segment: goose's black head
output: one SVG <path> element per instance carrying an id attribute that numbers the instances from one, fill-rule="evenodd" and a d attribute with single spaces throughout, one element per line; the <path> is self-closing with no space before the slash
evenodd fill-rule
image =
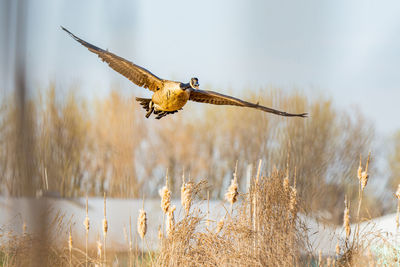
<path id="1" fill-rule="evenodd" d="M 198 79 L 194 77 L 192 79 L 191 77 L 190 84 L 191 88 L 195 89 L 199 89 L 199 86 Z"/>

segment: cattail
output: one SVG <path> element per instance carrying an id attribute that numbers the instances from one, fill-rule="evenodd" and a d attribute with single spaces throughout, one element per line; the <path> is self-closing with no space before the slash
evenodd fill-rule
<path id="1" fill-rule="evenodd" d="M 237 201 L 238 191 L 237 174 L 237 164 L 236 162 L 235 174 L 234 172 L 234 177 L 231 181 L 231 183 L 225 195 L 225 199 L 232 205 Z"/>
<path id="2" fill-rule="evenodd" d="M 166 183 L 164 187 L 161 189 L 159 193 L 161 197 L 161 207 L 165 214 L 166 213 L 167 213 L 170 207 L 171 199 L 171 193 L 169 189 L 168 188 L 168 170 L 167 172 L 166 179 Z"/>
<path id="3" fill-rule="evenodd" d="M 369 175 L 366 171 L 363 171 L 361 175 L 361 188 L 363 191 L 366 186 L 368 181 Z"/>
<path id="4" fill-rule="evenodd" d="M 108 231 L 108 222 L 106 216 L 106 195 L 104 192 L 104 218 L 102 222 L 103 226 L 103 235 L 106 236 Z"/>
<path id="5" fill-rule="evenodd" d="M 362 175 L 362 168 L 361 163 L 362 165 L 361 159 L 361 155 L 360 153 L 360 157 L 359 166 L 357 172 L 357 176 L 359 180 L 360 184 L 361 183 Z"/>
<path id="6" fill-rule="evenodd" d="M 224 218 L 223 218 L 217 223 L 217 227 L 216 232 L 217 234 L 223 229 L 224 225 Z"/>
<path id="7" fill-rule="evenodd" d="M 90 227 L 90 221 L 88 215 L 88 198 L 86 195 L 86 216 L 84 220 L 83 225 L 85 226 L 86 232 L 88 232 Z"/>
<path id="8" fill-rule="evenodd" d="M 86 267 L 88 266 L 88 236 L 90 227 L 90 223 L 88 215 L 88 197 L 86 194 L 86 215 L 85 219 L 83 223 L 85 227 L 86 231 L 85 240 L 85 255 L 86 259 L 85 264 Z"/>
<path id="9" fill-rule="evenodd" d="M 166 230 L 167 236 L 169 236 L 173 233 L 175 224 L 174 213 L 175 209 L 176 211 L 176 206 L 174 205 L 172 206 L 170 206 L 169 210 L 168 208 L 166 223 Z"/>
<path id="10" fill-rule="evenodd" d="M 70 227 L 70 228 L 68 240 L 69 256 L 69 265 L 72 266 L 72 250 L 73 246 L 71 226 Z"/>
<path id="11" fill-rule="evenodd" d="M 369 152 L 366 164 L 365 171 L 364 170 L 361 174 L 361 178 L 360 182 L 361 186 L 361 188 L 363 191 L 366 186 L 368 181 L 369 176 L 368 171 L 368 167 L 370 159 L 370 156 L 371 152 Z"/>
<path id="12" fill-rule="evenodd" d="M 283 181 L 283 186 L 285 193 L 289 192 L 289 178 L 290 177 L 286 176 Z"/>
<path id="13" fill-rule="evenodd" d="M 103 232 L 104 236 L 106 236 L 108 231 L 108 222 L 106 218 L 104 218 L 102 222 L 103 226 Z"/>
<path id="14" fill-rule="evenodd" d="M 397 190 L 395 194 L 397 199 L 400 200 L 400 185 L 399 183 Z"/>
<path id="15" fill-rule="evenodd" d="M 181 196 L 181 203 L 185 210 L 187 215 L 188 215 L 190 210 L 192 199 L 193 187 L 193 183 L 189 181 L 190 182 L 186 183 L 185 182 L 184 173 L 182 176 Z"/>
<path id="16" fill-rule="evenodd" d="M 297 205 L 297 191 L 295 187 L 290 187 L 291 191 L 290 189 L 290 194 L 289 209 L 290 211 L 296 213 L 297 209 L 296 211 Z"/>
<path id="17" fill-rule="evenodd" d="M 336 255 L 339 256 L 340 254 L 340 249 L 339 242 L 337 242 L 336 249 Z"/>
<path id="18" fill-rule="evenodd" d="M 162 240 L 163 236 L 162 229 L 161 231 L 161 226 L 159 226 L 158 229 L 158 239 L 161 240 Z"/>
<path id="19" fill-rule="evenodd" d="M 345 206 L 344 213 L 343 226 L 345 229 L 346 233 L 346 237 L 347 239 L 350 235 L 351 231 L 350 227 L 349 210 L 349 206 L 347 202 L 347 200 L 345 200 Z"/>
<path id="20" fill-rule="evenodd" d="M 88 216 L 86 216 L 84 220 L 83 225 L 85 226 L 86 232 L 88 232 L 90 227 L 90 221 Z"/>
<path id="21" fill-rule="evenodd" d="M 104 218 L 102 222 L 103 228 L 103 234 L 104 252 L 104 260 L 106 263 L 106 238 L 108 230 L 108 223 L 106 215 L 106 194 L 104 191 Z"/>
<path id="22" fill-rule="evenodd" d="M 210 222 L 209 215 L 210 214 L 209 209 L 209 192 L 207 189 L 207 215 L 206 224 L 208 228 L 210 226 Z"/>
<path id="23" fill-rule="evenodd" d="M 233 176 L 235 177 L 231 180 L 231 183 L 225 195 L 225 199 L 230 203 L 231 203 L 231 207 L 237 200 L 238 192 L 237 173 L 237 168 L 238 162 L 236 162 L 235 171 Z"/>
<path id="24" fill-rule="evenodd" d="M 73 243 L 72 238 L 72 234 L 70 229 L 69 233 L 68 244 L 69 252 L 72 253 Z"/>
<path id="25" fill-rule="evenodd" d="M 147 218 L 146 213 L 142 208 L 139 212 L 139 214 L 137 224 L 137 229 L 139 234 L 141 238 L 142 239 L 143 239 L 147 231 Z"/>

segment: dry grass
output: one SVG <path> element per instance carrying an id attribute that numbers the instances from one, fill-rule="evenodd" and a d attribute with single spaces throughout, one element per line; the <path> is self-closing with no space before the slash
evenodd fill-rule
<path id="1" fill-rule="evenodd" d="M 79 247 L 73 241 L 92 232 L 87 215 L 80 233 L 71 232 L 71 227 L 60 218 L 47 227 L 61 229 L 65 242 L 58 244 L 51 237 L 44 247 L 38 238 L 27 234 L 15 234 L 4 228 L 0 233 L 0 266 L 25 266 L 33 254 L 32 247 L 40 247 L 46 254 L 48 265 L 67 266 L 111 266 L 119 258 L 119 265 L 204 266 L 298 266 L 314 263 L 335 266 L 363 266 L 381 260 L 359 233 L 359 229 L 350 233 L 348 224 L 359 222 L 368 215 L 376 216 L 382 212 L 382 206 L 368 190 L 369 177 L 373 175 L 373 157 L 364 162 L 358 160 L 359 154 L 366 155 L 373 137 L 373 129 L 359 115 L 357 120 L 333 108 L 331 102 L 320 98 L 310 102 L 300 94 L 287 96 L 275 90 L 260 102 L 288 110 L 308 110 L 313 116 L 306 120 L 286 120 L 251 111 L 217 107 L 204 108 L 204 114 L 180 113 L 157 122 L 145 121 L 135 103 L 113 91 L 108 99 L 87 103 L 78 100 L 75 94 L 69 94 L 66 101 L 59 101 L 54 86 L 38 100 L 29 102 L 26 107 L 30 114 L 26 119 L 33 134 L 25 141 L 32 156 L 19 159 L 17 118 L 20 110 L 5 102 L 0 109 L 0 175 L 1 193 L 14 196 L 25 195 L 17 177 L 30 173 L 33 182 L 30 194 L 56 192 L 68 197 L 104 195 L 104 219 L 100 222 L 90 222 L 103 225 L 103 235 L 98 237 L 97 243 Z M 159 231 L 158 251 L 146 253 L 138 249 L 138 242 L 142 242 L 143 247 L 155 247 L 146 244 L 147 214 L 142 209 L 136 225 L 137 235 L 131 222 L 125 233 L 127 248 L 125 255 L 117 254 L 107 243 L 108 224 L 105 191 L 109 197 L 138 197 L 142 195 L 157 197 L 155 187 L 160 187 L 161 206 L 165 217 Z M 329 210 L 333 224 L 344 223 L 347 238 L 336 244 L 337 256 L 319 258 L 307 240 L 307 230 L 299 215 Z M 226 213 L 216 221 L 209 221 L 208 214 L 199 211 L 197 203 L 211 199 L 226 199 Z M 180 191 L 184 217 L 179 220 L 175 217 L 176 207 L 171 204 L 171 197 L 177 198 Z M 208 185 L 195 179 L 181 177 L 182 168 L 190 173 L 192 177 L 207 177 Z M 393 253 L 385 258 L 389 265 L 396 259 L 396 246 L 387 243 Z M 275 167 L 269 175 L 262 175 L 262 164 Z M 238 192 L 243 187 L 249 174 L 251 186 L 244 192 Z M 87 105 L 93 105 L 95 112 L 89 113 Z M 164 188 L 163 172 L 168 169 Z M 346 195 L 348 207 L 342 203 Z"/>
<path id="2" fill-rule="evenodd" d="M 55 218 L 53 227 L 65 232 L 65 242 L 62 244 L 49 242 L 49 247 L 40 248 L 47 251 L 47 265 L 68 266 L 109 266 L 113 265 L 144 266 L 302 266 L 319 262 L 319 266 L 365 266 L 369 264 L 386 265 L 395 263 L 398 253 L 394 244 L 390 243 L 380 234 L 371 232 L 360 236 L 359 232 L 349 233 L 348 205 L 344 213 L 344 227 L 347 233 L 345 240 L 336 244 L 336 254 L 325 258 L 319 255 L 318 260 L 308 240 L 307 228 L 298 215 L 302 202 L 296 193 L 296 184 L 295 177 L 288 176 L 288 171 L 275 170 L 268 176 L 261 175 L 261 168 L 251 180 L 248 192 L 242 192 L 237 195 L 237 204 L 216 222 L 207 225 L 207 214 L 200 211 L 196 206 L 201 201 L 206 201 L 201 196 L 207 189 L 206 182 L 192 183 L 191 196 L 191 208 L 181 206 L 186 215 L 176 222 L 174 216 L 175 206 L 168 205 L 165 230 L 159 229 L 159 249 L 154 253 L 135 250 L 132 245 L 132 225 L 130 224 L 129 234 L 125 231 L 128 247 L 125 255 L 117 254 L 110 248 L 106 248 L 105 238 L 109 227 L 104 222 L 107 218 L 105 212 L 103 221 L 104 238 L 103 242 L 97 241 L 97 252 L 92 249 L 75 247 L 73 234 L 62 216 Z M 0 266 L 21 266 L 27 264 L 34 246 L 40 246 L 39 239 L 26 233 L 15 234 L 2 230 L 0 234 Z M 384 246 L 392 250 L 391 254 L 383 258 L 371 251 L 371 243 L 378 240 L 388 243 Z M 137 223 L 138 234 L 144 242 L 147 229 L 146 213 L 141 210 Z M 82 234 L 90 232 L 89 220 L 85 219 Z M 225 204 L 232 205 L 230 197 Z M 104 199 L 104 210 L 106 210 L 106 199 Z M 372 239 L 366 235 L 375 235 Z M 182 185 L 188 183 L 183 180 Z"/>

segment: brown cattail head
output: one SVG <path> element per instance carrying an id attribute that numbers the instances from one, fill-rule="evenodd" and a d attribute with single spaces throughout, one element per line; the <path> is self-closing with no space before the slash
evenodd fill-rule
<path id="1" fill-rule="evenodd" d="M 161 197 L 161 207 L 164 213 L 167 213 L 170 207 L 171 199 L 171 193 L 169 189 L 168 188 L 168 172 L 167 170 L 166 179 L 166 183 L 164 187 L 159 191 L 159 193 Z"/>
<path id="2" fill-rule="evenodd" d="M 90 227 L 90 223 L 88 215 L 88 197 L 86 194 L 86 215 L 85 219 L 83 223 L 87 232 L 88 232 Z"/>
<path id="3" fill-rule="evenodd" d="M 362 173 L 362 160 L 361 155 L 360 153 L 360 157 L 359 166 L 357 172 L 357 176 L 359 180 L 360 184 L 361 183 Z"/>
<path id="4" fill-rule="evenodd" d="M 345 200 L 345 207 L 344 212 L 343 227 L 345 228 L 346 234 L 346 238 L 349 238 L 351 231 L 350 225 L 349 212 L 349 206 L 347 202 L 347 200 Z"/>
<path id="5" fill-rule="evenodd" d="M 194 186 L 192 182 L 189 181 L 188 183 L 185 182 L 184 175 L 182 177 L 181 197 L 181 203 L 184 208 L 186 212 L 186 214 L 189 214 L 190 208 L 191 207 L 193 190 Z"/>
<path id="6" fill-rule="evenodd" d="M 139 234 L 141 238 L 142 239 L 143 239 L 147 231 L 147 218 L 146 213 L 145 211 L 141 209 L 139 212 L 139 214 L 137 224 L 137 229 Z"/>
<path id="7" fill-rule="evenodd" d="M 361 188 L 363 191 L 366 186 L 368 181 L 369 176 L 368 171 L 368 167 L 370 159 L 371 152 L 369 152 L 366 164 L 365 171 L 362 172 L 361 175 L 360 185 L 361 183 Z"/>
<path id="8" fill-rule="evenodd" d="M 108 231 L 108 222 L 106 218 L 104 218 L 102 222 L 103 222 L 103 232 L 104 236 L 106 236 Z"/>
<path id="9" fill-rule="evenodd" d="M 363 191 L 366 186 L 368 181 L 369 175 L 366 171 L 363 171 L 361 175 L 361 188 Z"/>
<path id="10" fill-rule="evenodd" d="M 103 226 L 103 235 L 106 236 L 108 231 L 108 223 L 106 215 L 106 194 L 104 191 L 104 218 L 102 222 Z"/>
<path id="11" fill-rule="evenodd" d="M 166 221 L 166 230 L 167 236 L 169 236 L 173 233 L 175 224 L 174 213 L 175 209 L 176 211 L 176 207 L 174 204 L 172 207 L 171 205 L 169 209 L 168 209 Z"/>
<path id="12" fill-rule="evenodd" d="M 236 162 L 235 174 L 234 172 L 234 177 L 231 181 L 231 183 L 225 195 L 225 199 L 232 205 L 237 201 L 238 191 L 237 174 L 237 164 Z"/>
<path id="13" fill-rule="evenodd" d="M 87 232 L 89 231 L 90 225 L 90 221 L 88 216 L 86 216 L 84 220 L 83 225 L 84 225 Z"/>

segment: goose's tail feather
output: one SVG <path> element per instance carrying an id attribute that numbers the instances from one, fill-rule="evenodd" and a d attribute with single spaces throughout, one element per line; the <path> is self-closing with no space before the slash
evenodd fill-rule
<path id="1" fill-rule="evenodd" d="M 138 101 L 147 112 L 150 110 L 150 106 L 149 104 L 151 101 L 151 99 L 141 98 L 136 97 L 136 101 Z"/>

